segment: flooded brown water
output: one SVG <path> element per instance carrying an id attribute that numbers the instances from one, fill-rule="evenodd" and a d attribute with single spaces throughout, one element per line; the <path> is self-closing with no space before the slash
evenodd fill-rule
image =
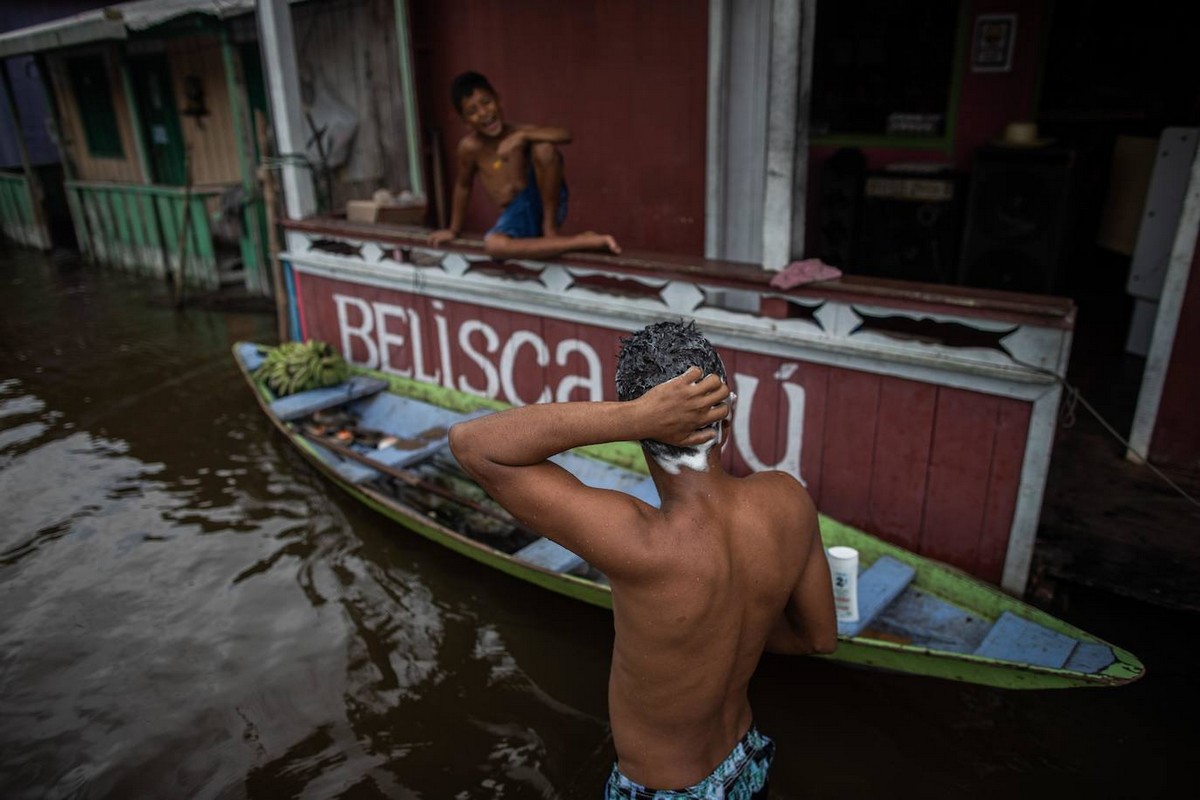
<path id="1" fill-rule="evenodd" d="M 267 315 L 172 310 L 154 301 L 162 287 L 84 267 L 58 267 L 40 255 L 9 248 L 0 259 L 0 798 L 597 798 L 614 757 L 607 721 L 605 690 L 612 631 L 608 613 L 526 585 L 413 536 L 339 492 L 296 455 L 261 416 L 229 354 L 234 340 L 271 341 L 275 322 Z M 1197 748 L 1198 685 L 1174 635 L 1194 638 L 1198 620 L 1076 589 L 1062 593 L 1051 611 L 1135 651 L 1149 665 L 1149 677 L 1123 689 L 1014 692 L 853 669 L 815 659 L 766 657 L 751 688 L 758 724 L 779 742 L 772 786 L 774 798 L 1011 797 L 1159 797 L 1175 786 Z"/>

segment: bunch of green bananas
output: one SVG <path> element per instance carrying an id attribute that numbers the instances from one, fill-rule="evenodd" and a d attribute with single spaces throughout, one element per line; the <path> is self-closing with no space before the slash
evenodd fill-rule
<path id="1" fill-rule="evenodd" d="M 349 377 L 349 367 L 341 355 L 325 342 L 311 340 L 304 342 L 287 342 L 265 351 L 265 359 L 255 372 L 255 378 L 264 381 L 276 396 L 280 397 L 312 389 L 335 385 L 344 381 Z"/>

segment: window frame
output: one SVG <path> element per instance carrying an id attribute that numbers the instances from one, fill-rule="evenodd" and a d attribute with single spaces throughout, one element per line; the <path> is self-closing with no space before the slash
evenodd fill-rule
<path id="1" fill-rule="evenodd" d="M 834 133 L 810 136 L 810 146 L 877 148 L 950 151 L 954 147 L 959 101 L 970 41 L 972 12 L 972 4 L 963 0 L 959 0 L 958 7 L 950 79 L 947 91 L 944 133 L 939 136 L 908 136 L 895 134 L 855 133 Z M 816 36 L 820 36 L 820 20 L 818 15 Z"/>

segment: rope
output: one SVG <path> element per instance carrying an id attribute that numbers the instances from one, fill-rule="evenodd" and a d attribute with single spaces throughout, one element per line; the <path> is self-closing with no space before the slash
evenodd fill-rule
<path id="1" fill-rule="evenodd" d="M 1131 453 L 1154 474 L 1192 504 L 1200 508 L 1200 500 L 1190 494 L 1150 461 L 1148 456 L 1133 448 L 1129 441 L 1116 430 L 1083 396 L 1079 389 L 1056 372 L 1022 361 L 1009 354 L 1010 358 L 1019 365 L 1054 378 L 1065 389 L 1065 396 L 1060 411 L 1060 422 L 1064 428 L 1072 428 L 1076 421 L 1076 410 L 1078 405 L 1082 405 L 1101 425 L 1109 434 L 1124 446 L 1127 452 Z"/>

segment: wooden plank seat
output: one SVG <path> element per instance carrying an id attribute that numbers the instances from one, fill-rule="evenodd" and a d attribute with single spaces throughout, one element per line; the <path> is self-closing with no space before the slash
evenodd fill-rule
<path id="1" fill-rule="evenodd" d="M 404 449 L 397 447 L 367 450 L 363 453 L 371 459 L 387 466 L 399 469 L 407 468 L 425 460 L 444 448 L 448 448 L 448 436 L 430 440 L 425 444 L 415 449 Z"/>
<path id="2" fill-rule="evenodd" d="M 838 635 L 852 637 L 858 635 L 870 625 L 880 613 L 906 589 L 915 576 L 915 569 L 890 556 L 883 555 L 859 575 L 857 587 L 859 618 L 857 622 L 838 621 Z"/>
<path id="3" fill-rule="evenodd" d="M 1024 663 L 1054 668 L 1063 668 L 1079 644 L 1077 640 L 1006 611 L 999 617 L 975 652 L 976 655 L 1000 660 Z"/>
<path id="4" fill-rule="evenodd" d="M 908 643 L 941 651 L 970 654 L 979 646 L 992 626 L 993 620 L 947 600 L 911 583 L 870 625 L 876 631 L 897 636 Z"/>
<path id="5" fill-rule="evenodd" d="M 515 558 L 544 568 L 554 572 L 579 573 L 586 570 L 587 565 L 584 559 L 553 541 L 547 538 L 543 537 L 522 548 L 513 554 Z"/>
<path id="6" fill-rule="evenodd" d="M 493 413 L 485 408 L 465 414 L 427 407 L 414 401 L 389 395 L 382 397 L 369 408 L 363 410 L 362 422 L 384 424 L 386 430 L 401 438 L 429 436 L 429 432 L 440 429 L 444 431 L 442 435 L 426 439 L 425 443 L 415 448 L 394 447 L 363 450 L 364 454 L 373 460 L 396 469 L 406 469 L 442 452 L 452 460 L 448 443 L 449 429 L 453 424 Z M 386 406 L 382 414 L 379 409 Z"/>
<path id="7" fill-rule="evenodd" d="M 271 411 L 282 421 L 290 421 L 306 417 L 316 412 L 379 393 L 387 387 L 387 382 L 380 379 L 363 376 L 354 376 L 348 380 L 334 386 L 302 392 L 277 399 L 270 404 Z"/>
<path id="8" fill-rule="evenodd" d="M 1102 671 L 1116 660 L 1112 648 L 1101 643 L 1079 641 L 1005 611 L 993 624 L 986 618 L 975 617 L 962 609 L 916 587 L 900 593 L 875 620 L 879 630 L 912 637 L 912 643 L 953 652 L 971 653 L 989 658 L 1066 669 L 1091 674 Z M 860 618 L 868 621 L 873 603 L 863 591 L 867 572 L 859 580 Z M 845 633 L 850 627 L 839 622 L 839 633 Z M 865 592 L 873 591 L 872 586 L 866 586 Z M 868 626 L 859 622 L 860 631 Z"/>
<path id="9" fill-rule="evenodd" d="M 260 367 L 265 360 L 265 356 L 260 350 L 260 345 L 242 342 L 237 345 L 237 354 L 247 370 L 252 373 Z"/>
<path id="10" fill-rule="evenodd" d="M 1075 671 L 1090 674 L 1098 673 L 1110 666 L 1116 659 L 1111 647 L 1097 642 L 1084 642 L 1080 641 L 1063 668 Z"/>
<path id="11" fill-rule="evenodd" d="M 336 471 L 346 481 L 357 484 L 366 482 L 381 477 L 381 473 L 365 465 L 343 456 L 315 442 L 310 443 L 320 458 Z"/>

